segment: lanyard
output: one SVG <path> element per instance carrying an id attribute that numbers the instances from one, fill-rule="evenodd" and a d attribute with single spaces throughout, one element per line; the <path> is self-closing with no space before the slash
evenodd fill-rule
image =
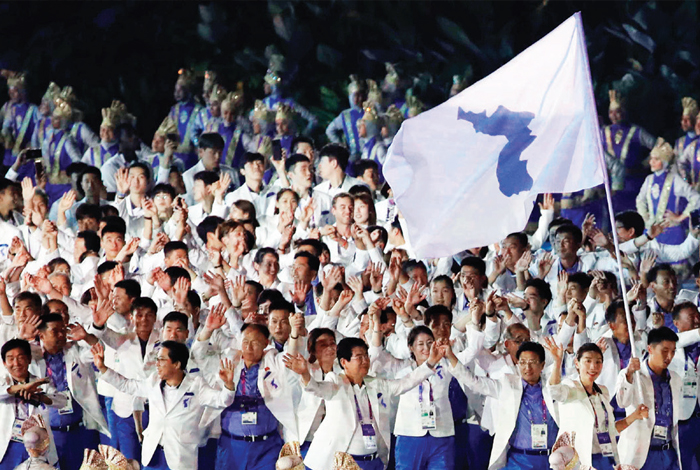
<path id="1" fill-rule="evenodd" d="M 363 417 L 360 409 L 358 399 L 353 389 L 353 393 L 355 401 L 358 418 L 361 424 L 364 423 Z M 373 420 L 373 414 L 371 406 L 371 404 L 368 399 L 368 401 L 370 425 Z"/>
<path id="2" fill-rule="evenodd" d="M 434 401 L 434 399 L 432 385 L 429 380 L 428 382 L 429 388 L 429 398 L 431 406 Z M 419 384 L 419 402 L 422 407 L 423 399 L 423 383 Z"/>
<path id="3" fill-rule="evenodd" d="M 241 371 L 240 381 L 241 383 L 242 395 L 245 395 L 247 391 L 246 388 L 246 368 L 244 367 Z"/>
<path id="4" fill-rule="evenodd" d="M 542 404 L 543 416 L 544 423 L 542 424 L 547 424 L 548 419 L 547 418 L 547 410 L 546 403 L 543 396 L 541 403 Z M 527 408 L 528 417 L 530 421 L 531 424 L 536 424 L 533 419 L 531 409 Z"/>
<path id="5" fill-rule="evenodd" d="M 600 430 L 597 414 L 596 408 L 590 396 L 589 395 L 589 400 L 591 400 L 591 404 L 594 412 L 595 425 L 596 431 L 598 433 L 602 432 Z M 608 412 L 602 401 L 603 400 L 600 400 L 601 407 L 602 407 L 604 412 L 605 418 L 605 423 L 609 430 L 609 417 Z"/>

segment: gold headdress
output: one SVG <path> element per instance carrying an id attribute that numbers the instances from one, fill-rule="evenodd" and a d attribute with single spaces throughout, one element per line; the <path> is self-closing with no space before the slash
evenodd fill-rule
<path id="1" fill-rule="evenodd" d="M 156 132 L 158 134 L 165 137 L 169 134 L 178 133 L 178 129 L 176 124 L 168 115 L 163 121 L 160 125 Z"/>
<path id="2" fill-rule="evenodd" d="M 276 463 L 276 470 L 304 470 L 305 467 L 301 455 L 299 442 L 294 441 L 285 443 L 279 454 L 278 460 Z"/>
<path id="3" fill-rule="evenodd" d="M 107 465 L 102 455 L 95 450 L 86 448 L 84 451 L 84 457 L 83 461 L 79 470 L 109 470 Z"/>
<path id="4" fill-rule="evenodd" d="M 8 87 L 14 87 L 24 89 L 25 85 L 25 75 L 24 73 L 7 70 L 4 69 L 0 71 L 0 75 L 1 75 L 7 79 L 7 83 Z"/>
<path id="5" fill-rule="evenodd" d="M 77 100 L 77 97 L 74 92 L 72 87 L 70 86 L 65 86 L 60 92 L 60 93 L 59 97 L 65 101 L 72 105 L 74 105 Z"/>
<path id="6" fill-rule="evenodd" d="M 404 121 L 404 117 L 400 110 L 396 106 L 392 104 L 388 108 L 385 113 L 385 118 L 389 121 L 395 123 L 399 125 Z"/>
<path id="7" fill-rule="evenodd" d="M 283 120 L 281 119 L 291 120 L 293 115 L 293 111 L 291 107 L 284 103 L 279 103 L 277 107 L 276 115 L 275 116 L 275 120 Z"/>
<path id="8" fill-rule="evenodd" d="M 205 71 L 203 86 L 203 91 L 205 95 L 211 92 L 216 83 L 217 73 L 210 70 Z"/>
<path id="9" fill-rule="evenodd" d="M 412 95 L 407 97 L 406 103 L 408 110 L 408 118 L 414 117 L 424 111 L 425 107 L 423 103 L 414 95 Z"/>
<path id="10" fill-rule="evenodd" d="M 264 79 L 268 84 L 274 86 L 278 85 L 282 80 L 282 74 L 285 69 L 285 58 L 280 54 L 271 54 L 269 60 L 268 68 Z"/>
<path id="11" fill-rule="evenodd" d="M 102 114 L 102 118 L 101 127 L 108 127 L 115 128 L 119 123 L 119 117 L 115 109 L 111 108 L 102 108 L 101 112 Z"/>
<path id="12" fill-rule="evenodd" d="M 336 452 L 334 458 L 332 470 L 360 470 L 360 468 L 354 460 L 351 455 L 344 452 Z"/>
<path id="13" fill-rule="evenodd" d="M 364 114 L 361 120 L 372 122 L 376 122 L 379 118 L 378 114 L 376 110 L 376 104 L 370 100 L 363 102 L 363 106 Z"/>
<path id="14" fill-rule="evenodd" d="M 215 83 L 210 90 L 209 102 L 215 102 L 222 103 L 226 97 L 227 93 L 225 89 L 221 86 Z"/>
<path id="15" fill-rule="evenodd" d="M 653 149 L 651 150 L 650 155 L 651 157 L 655 157 L 665 162 L 670 163 L 674 156 L 674 151 L 671 145 L 663 139 L 664 138 L 659 137 Z"/>
<path id="16" fill-rule="evenodd" d="M 110 446 L 100 444 L 98 447 L 101 454 L 107 466 L 108 470 L 132 470 L 131 465 L 126 458 L 121 452 L 114 448 Z"/>
<path id="17" fill-rule="evenodd" d="M 625 99 L 619 91 L 615 90 L 609 90 L 609 98 L 610 102 L 609 109 L 612 110 L 624 108 L 625 103 Z"/>
<path id="18" fill-rule="evenodd" d="M 49 103 L 53 104 L 55 100 L 60 94 L 61 90 L 59 86 L 55 82 L 50 82 L 50 83 L 45 93 L 42 98 L 42 101 L 46 101 Z"/>
<path id="19" fill-rule="evenodd" d="M 103 121 L 101 126 L 111 127 L 115 127 L 123 123 L 128 123 L 135 125 L 136 118 L 131 114 L 127 112 L 127 108 L 125 104 L 118 100 L 113 100 L 111 104 L 110 108 L 105 108 L 109 110 L 106 114 L 104 108 L 102 111 Z"/>
<path id="20" fill-rule="evenodd" d="M 384 80 L 386 84 L 393 85 L 395 88 L 398 84 L 399 80 L 399 76 L 393 64 L 386 62 L 385 65 L 386 71 L 387 73 Z"/>
<path id="21" fill-rule="evenodd" d="M 260 100 L 256 100 L 254 105 L 253 114 L 254 119 L 262 121 L 268 122 L 272 120 L 272 115 L 271 111 L 264 102 Z"/>
<path id="22" fill-rule="evenodd" d="M 698 104 L 696 100 L 690 97 L 682 97 L 683 116 L 696 117 L 700 110 Z"/>
<path id="23" fill-rule="evenodd" d="M 225 100 L 221 105 L 225 104 L 230 108 L 228 109 L 233 109 L 239 106 L 243 103 L 243 97 L 242 82 L 239 82 L 237 90 L 233 92 L 228 93 Z"/>
<path id="24" fill-rule="evenodd" d="M 360 91 L 365 89 L 365 84 L 359 79 L 357 75 L 353 74 L 349 76 L 350 82 L 348 86 L 348 93 L 351 94 L 356 93 Z"/>
<path id="25" fill-rule="evenodd" d="M 58 96 L 54 101 L 54 108 L 52 116 L 59 119 L 71 119 L 73 110 L 70 104 Z"/>
<path id="26" fill-rule="evenodd" d="M 50 444 L 50 439 L 46 429 L 46 425 L 41 415 L 34 415 L 25 420 L 21 427 L 21 434 L 24 439 L 25 448 L 32 457 L 37 457 L 44 454 Z"/>
<path id="27" fill-rule="evenodd" d="M 195 75 L 193 71 L 189 69 L 181 68 L 178 72 L 178 78 L 175 84 L 179 84 L 184 87 L 187 88 L 191 87 L 194 83 L 195 79 Z"/>
<path id="28" fill-rule="evenodd" d="M 377 104 L 382 104 L 382 92 L 378 85 L 376 81 L 369 79 L 367 80 L 368 92 L 368 100 Z"/>

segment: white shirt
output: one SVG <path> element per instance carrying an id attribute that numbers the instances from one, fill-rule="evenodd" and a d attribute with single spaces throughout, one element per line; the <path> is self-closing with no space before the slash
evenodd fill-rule
<path id="1" fill-rule="evenodd" d="M 370 450 L 365 446 L 361 424 L 358 418 L 358 424 L 351 439 L 347 452 L 352 455 L 366 455 L 377 451 L 376 449 Z M 365 385 L 361 385 L 363 386 L 353 385 L 352 389 L 357 399 L 362 415 L 362 422 L 366 424 L 370 422 L 370 406 Z M 375 431 L 375 438 L 378 438 L 378 432 L 373 418 L 371 421 Z"/>
<path id="2" fill-rule="evenodd" d="M 353 177 L 345 175 L 343 180 L 341 184 L 337 187 L 332 186 L 329 180 L 325 180 L 314 188 L 314 190 L 327 194 L 331 199 L 336 195 L 343 192 L 348 192 L 352 186 L 359 185 L 368 186 L 363 182 Z"/>
<path id="3" fill-rule="evenodd" d="M 121 153 L 112 157 L 105 162 L 100 169 L 102 176 L 102 180 L 107 192 L 117 193 L 116 174 L 119 169 L 128 167 L 129 164 Z M 143 159 L 143 154 L 141 150 L 136 151 L 137 161 L 144 162 L 150 169 L 151 165 Z"/>

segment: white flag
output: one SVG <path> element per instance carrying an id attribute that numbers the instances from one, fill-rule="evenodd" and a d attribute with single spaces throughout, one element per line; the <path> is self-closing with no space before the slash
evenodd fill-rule
<path id="1" fill-rule="evenodd" d="M 604 182 L 603 154 L 580 14 L 576 13 L 550 33 L 493 73 L 444 103 L 405 122 L 395 137 L 384 166 L 384 175 L 392 188 L 398 206 L 407 223 L 409 239 L 419 258 L 450 256 L 468 248 L 484 246 L 501 240 L 509 233 L 524 230 L 538 193 L 557 192 L 574 192 L 596 186 Z"/>

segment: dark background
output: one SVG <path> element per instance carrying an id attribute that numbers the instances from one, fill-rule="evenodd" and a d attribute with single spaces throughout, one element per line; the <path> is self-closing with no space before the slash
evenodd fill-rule
<path id="1" fill-rule="evenodd" d="M 270 2 L 261 1 L 208 3 L 127 1 L 121 2 L 21 2 L 0 4 L 0 67 L 27 72 L 29 99 L 38 104 L 50 80 L 74 87 L 88 124 L 97 132 L 100 120 L 99 108 L 108 106 L 112 99 L 121 99 L 138 118 L 138 133 L 147 143 L 172 104 L 172 92 L 178 68 L 185 66 L 204 72 L 208 67 L 218 71 L 224 86 L 232 90 L 239 79 L 245 82 L 248 103 L 263 97 L 262 80 L 267 64 L 265 48 L 272 44 L 287 57 L 287 77 L 294 98 L 319 116 L 321 134 L 327 122 L 348 104 L 345 89 L 350 72 L 381 81 L 385 74 L 384 61 L 395 62 L 404 78 L 416 78 L 416 93 L 431 106 L 447 98 L 452 75 L 470 71 L 471 83 L 487 75 L 578 11 L 582 11 L 594 83 L 601 113 L 607 114 L 607 89 L 615 82 L 629 94 L 631 120 L 670 140 L 679 135 L 680 98 L 687 95 L 699 98 L 698 6 L 695 2 L 567 1 L 531 2 L 378 1 Z M 0 94 L 7 96 L 2 82 Z"/>

